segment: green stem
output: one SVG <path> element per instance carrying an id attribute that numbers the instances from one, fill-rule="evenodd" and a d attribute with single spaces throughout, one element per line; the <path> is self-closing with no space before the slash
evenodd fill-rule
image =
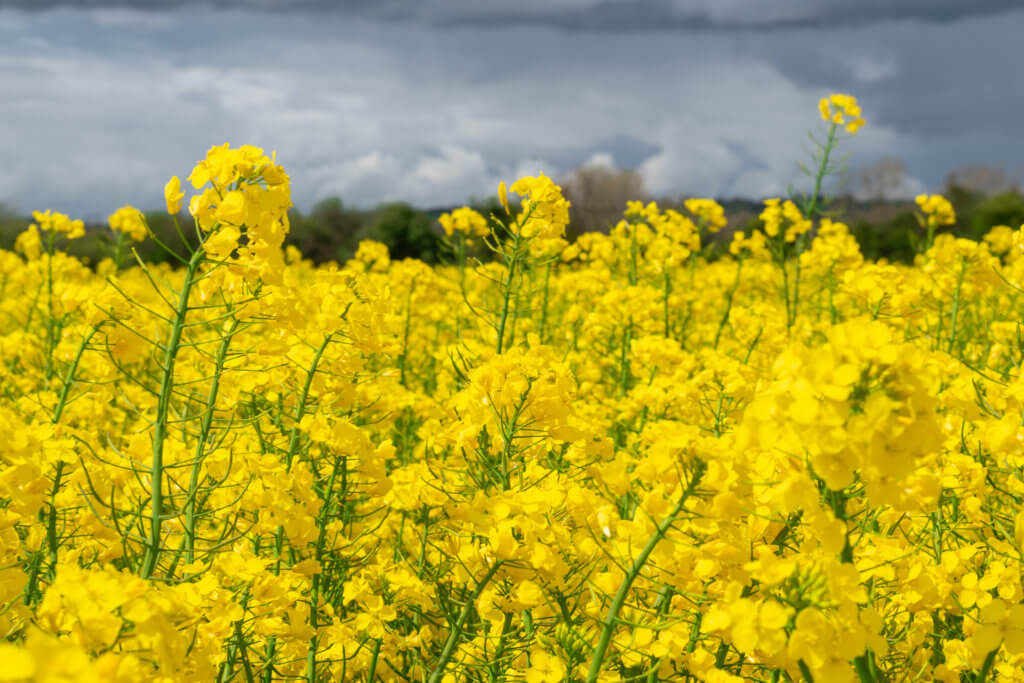
<path id="1" fill-rule="evenodd" d="M 98 330 L 100 326 L 95 326 L 90 331 L 83 339 L 78 348 L 65 377 L 59 398 L 52 417 L 50 421 L 54 424 L 59 422 L 67 402 L 71 386 L 74 382 L 75 374 L 88 343 Z"/>
<path id="2" fill-rule="evenodd" d="M 797 240 L 794 250 L 794 257 L 795 269 L 793 285 L 792 308 L 792 313 L 788 317 L 790 327 L 795 324 L 798 316 L 799 297 L 802 267 L 801 269 L 800 255 L 803 251 L 804 237 L 802 234 Z"/>
<path id="3" fill-rule="evenodd" d="M 659 617 L 663 616 L 669 609 L 674 591 L 671 586 L 664 586 L 654 607 L 655 614 Z M 657 673 L 660 665 L 658 658 L 652 656 L 652 661 L 651 668 L 646 678 L 647 683 L 655 683 L 658 679 Z M 701 612 L 697 612 L 698 618 Z"/>
<path id="4" fill-rule="evenodd" d="M 805 220 L 813 220 L 819 208 L 819 200 L 823 180 L 828 172 L 828 165 L 831 153 L 835 147 L 838 124 L 831 122 L 829 128 L 827 140 L 824 146 L 822 156 L 815 177 L 813 192 L 804 204 L 803 212 Z M 798 312 L 799 289 L 801 269 L 799 257 L 804 243 L 804 234 L 798 238 L 794 251 L 795 255 L 795 269 L 792 301 L 790 304 L 788 281 L 786 282 L 787 332 L 795 324 Z M 784 253 L 782 259 L 786 259 Z"/>
<path id="5" fill-rule="evenodd" d="M 837 123 L 831 123 L 829 128 L 828 137 L 824 149 L 823 155 L 816 174 L 813 193 L 804 208 L 804 215 L 806 219 L 811 220 L 815 214 L 818 208 L 818 201 L 821 191 L 822 182 L 827 172 L 829 158 L 835 144 L 835 140 L 838 127 Z"/>
<path id="6" fill-rule="evenodd" d="M 638 281 L 638 268 L 637 264 L 638 258 L 638 245 L 636 235 L 636 225 L 634 224 L 631 231 L 629 275 L 629 284 L 634 287 Z"/>
<path id="7" fill-rule="evenodd" d="M 206 455 L 206 446 L 212 426 L 214 411 L 219 390 L 220 381 L 230 344 L 240 324 L 237 319 L 233 319 L 232 324 L 218 347 L 213 376 L 204 411 L 192 467 L 185 509 L 185 541 L 186 559 L 188 564 L 194 563 L 194 552 L 195 532 L 197 517 L 195 505 L 202 463 Z"/>
<path id="8" fill-rule="evenodd" d="M 961 261 L 961 268 L 958 276 L 957 285 L 955 290 L 952 304 L 951 319 L 951 326 L 949 340 L 947 348 L 947 353 L 952 354 L 953 348 L 956 340 L 958 317 L 960 305 L 960 297 L 967 266 L 966 257 Z"/>
<path id="9" fill-rule="evenodd" d="M 299 438 L 299 423 L 305 415 L 309 392 L 319 364 L 326 349 L 332 338 L 332 334 L 328 334 L 323 340 L 315 353 L 312 364 L 308 371 L 293 418 L 294 423 L 290 433 L 288 450 L 286 454 L 286 471 L 289 472 L 297 449 Z"/>
<path id="10" fill-rule="evenodd" d="M 871 665 L 871 651 L 869 650 L 867 654 L 859 656 L 854 659 L 854 666 L 859 678 L 862 683 L 875 683 L 877 678 Z"/>
<path id="11" fill-rule="evenodd" d="M 721 335 L 729 320 L 734 297 L 739 285 L 740 281 L 743 259 L 737 259 L 737 267 L 733 283 L 726 296 L 726 305 L 714 339 L 713 348 L 717 349 Z"/>
<path id="12" fill-rule="evenodd" d="M 58 341 L 54 316 L 53 287 L 53 261 L 55 250 L 55 233 L 50 231 L 48 240 L 47 253 L 47 281 L 46 285 L 48 304 L 48 317 L 46 323 L 46 337 L 47 351 L 45 361 L 45 377 L 48 383 L 54 372 L 53 364 L 54 352 Z"/>
<path id="13" fill-rule="evenodd" d="M 988 653 L 981 669 L 975 680 L 976 683 L 985 683 L 993 668 L 995 659 L 1000 648 L 997 648 Z"/>
<path id="14" fill-rule="evenodd" d="M 125 233 L 118 230 L 115 240 L 113 258 L 115 268 L 115 272 L 120 271 L 122 265 L 123 255 L 123 248 L 125 240 Z"/>
<path id="15" fill-rule="evenodd" d="M 162 369 L 162 376 L 153 436 L 152 461 L 150 470 L 151 486 L 151 514 L 149 538 L 141 574 L 142 578 L 149 578 L 153 575 L 161 549 L 161 536 L 163 516 L 163 463 L 164 443 L 168 430 L 168 415 L 174 381 L 174 367 L 189 307 L 189 297 L 196 273 L 204 257 L 204 251 L 200 249 L 192 254 L 187 266 L 170 337 L 167 344 Z"/>
<path id="16" fill-rule="evenodd" d="M 407 386 L 406 381 L 406 373 L 408 350 L 408 346 L 411 324 L 411 304 L 415 286 L 415 278 L 411 281 L 406 304 L 406 312 L 404 324 L 402 353 L 399 357 L 398 362 L 400 373 L 400 383 L 403 387 Z"/>
<path id="17" fill-rule="evenodd" d="M 336 457 L 334 465 L 324 495 L 324 502 L 317 523 L 319 530 L 315 551 L 315 559 L 318 564 L 322 562 L 327 533 L 327 524 L 334 500 L 345 501 L 344 483 L 340 495 L 336 498 L 333 493 L 334 487 L 340 467 L 344 462 L 342 457 Z M 316 683 L 316 655 L 318 644 L 318 638 L 316 632 L 318 625 L 318 617 L 321 575 L 319 571 L 313 577 L 310 599 L 310 611 L 309 624 L 314 633 L 309 642 L 307 653 L 307 683 Z M 380 640 L 376 647 L 379 651 Z"/>
<path id="18" fill-rule="evenodd" d="M 367 683 L 373 683 L 377 666 L 382 642 L 381 639 L 376 639 L 370 664 L 368 670 L 367 679 Z"/>
<path id="19" fill-rule="evenodd" d="M 666 269 L 663 274 L 663 307 L 664 329 L 664 336 L 667 338 L 671 336 L 669 300 L 671 291 L 671 277 L 670 272 Z"/>
<path id="20" fill-rule="evenodd" d="M 465 624 L 474 608 L 477 600 L 486 586 L 503 563 L 502 561 L 496 561 L 477 585 L 472 595 L 468 597 L 458 618 L 450 633 L 438 662 L 428 679 L 427 683 L 437 683 L 443 678 L 444 670 L 454 653 L 459 640 L 462 635 Z"/>
<path id="21" fill-rule="evenodd" d="M 629 355 L 632 331 L 632 319 L 623 331 L 622 342 L 622 347 L 620 351 L 620 390 L 623 397 L 629 392 L 630 368 Z"/>
<path id="22" fill-rule="evenodd" d="M 782 247 L 782 252 L 778 257 L 783 279 L 783 297 L 787 322 L 787 333 L 791 329 L 792 324 L 789 301 L 790 301 L 789 274 L 784 247 Z"/>
<path id="23" fill-rule="evenodd" d="M 520 256 L 521 244 L 521 237 L 517 232 L 514 237 L 512 253 L 508 266 L 508 270 L 504 288 L 503 299 L 503 306 L 498 328 L 496 353 L 500 355 L 503 350 L 504 339 L 513 287 L 513 281 Z"/>
<path id="24" fill-rule="evenodd" d="M 304 416 L 311 386 L 319 364 L 333 335 L 327 334 L 316 351 L 311 365 L 307 372 L 306 377 L 293 418 L 293 425 L 290 432 L 289 445 L 286 454 L 286 473 L 290 471 L 299 441 L 299 423 Z M 276 636 L 270 636 L 266 650 L 267 667 L 264 674 L 264 683 L 270 683 L 274 672 L 273 661 L 276 649 Z M 275 533 L 275 552 L 277 560 L 271 570 L 275 576 L 280 573 L 281 558 L 283 551 L 283 527 L 278 526 Z"/>
<path id="25" fill-rule="evenodd" d="M 593 683 L 597 681 L 621 610 L 632 585 L 644 567 L 650 555 L 660 541 L 664 538 L 667 531 L 683 508 L 686 502 L 696 489 L 702 477 L 706 467 L 702 461 L 698 460 L 694 473 L 687 487 L 668 516 L 656 527 L 655 531 L 639 554 L 625 577 L 612 601 L 596 648 L 592 657 L 586 683 Z"/>
<path id="26" fill-rule="evenodd" d="M 53 487 L 51 491 L 47 530 L 47 543 L 49 550 L 49 558 L 51 566 L 51 574 L 55 573 L 58 556 L 58 542 L 56 524 L 57 513 L 55 501 L 60 489 L 61 478 L 65 463 L 61 461 L 57 463 L 55 477 Z"/>
<path id="27" fill-rule="evenodd" d="M 467 300 L 465 281 L 466 279 L 466 237 L 462 232 L 457 233 L 456 247 L 457 261 L 459 276 L 459 287 L 463 302 Z M 455 331 L 456 339 L 461 339 L 461 317 L 457 313 L 455 323 L 456 327 Z"/>
<path id="28" fill-rule="evenodd" d="M 539 329 L 539 337 L 541 344 L 545 344 L 545 335 L 547 323 L 549 303 L 549 286 L 551 273 L 553 266 L 553 261 L 549 261 L 546 268 L 543 286 L 543 294 L 541 318 Z"/>
<path id="29" fill-rule="evenodd" d="M 506 643 L 510 630 L 513 615 L 510 613 L 504 613 L 502 630 L 499 638 L 499 642 L 493 659 L 489 669 L 489 683 L 498 683 L 500 675 L 501 662 L 505 655 Z"/>

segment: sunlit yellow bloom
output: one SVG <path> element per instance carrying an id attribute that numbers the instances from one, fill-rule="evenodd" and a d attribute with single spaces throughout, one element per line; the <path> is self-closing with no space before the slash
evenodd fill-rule
<path id="1" fill-rule="evenodd" d="M 923 194 L 915 197 L 915 202 L 923 213 L 926 226 L 933 228 L 954 224 L 956 220 L 955 212 L 950 202 L 940 195 L 931 195 Z"/>
<path id="2" fill-rule="evenodd" d="M 861 115 L 861 110 L 855 97 L 846 94 L 834 93 L 819 101 L 819 109 L 823 120 L 838 126 L 843 126 L 851 134 L 855 134 L 864 124 L 864 120 Z"/>
<path id="3" fill-rule="evenodd" d="M 164 190 L 164 195 L 168 214 L 177 214 L 180 210 L 184 194 L 181 188 L 181 183 L 178 176 L 173 176 L 166 184 Z"/>
<path id="4" fill-rule="evenodd" d="M 108 218 L 108 223 L 112 231 L 125 233 L 134 241 L 139 242 L 144 240 L 148 233 L 144 218 L 139 210 L 129 205 L 126 205 L 118 210 Z"/>

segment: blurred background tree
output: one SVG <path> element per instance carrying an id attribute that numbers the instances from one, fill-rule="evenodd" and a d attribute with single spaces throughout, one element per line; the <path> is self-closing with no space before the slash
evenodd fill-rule
<path id="1" fill-rule="evenodd" d="M 371 219 L 368 212 L 346 207 L 340 197 L 333 196 L 321 200 L 315 204 L 309 214 L 305 215 L 294 207 L 289 213 L 291 227 L 286 243 L 297 247 L 305 257 L 319 263 L 332 260 L 344 261 L 353 256 L 358 245 L 359 235 L 365 231 Z"/>
<path id="2" fill-rule="evenodd" d="M 909 192 L 909 185 L 903 161 L 893 157 L 885 157 L 874 163 L 859 170 L 855 175 L 853 193 L 856 198 L 863 201 L 888 201 L 906 198 Z"/>
<path id="3" fill-rule="evenodd" d="M 957 213 L 959 233 L 978 240 L 994 225 L 1008 225 L 1016 230 L 1024 220 L 1024 199 L 1021 195 L 1019 180 L 1001 168 L 983 164 L 973 164 L 955 170 L 948 175 L 942 192 L 952 202 Z"/>
<path id="4" fill-rule="evenodd" d="M 375 210 L 373 219 L 368 228 L 360 237 L 384 243 L 388 246 L 392 259 L 418 258 L 428 263 L 436 263 L 440 254 L 439 232 L 435 228 L 437 221 L 424 211 L 418 210 L 404 202 L 395 202 L 382 205 Z"/>
<path id="5" fill-rule="evenodd" d="M 568 239 L 571 239 L 583 232 L 598 231 L 607 233 L 622 217 L 628 200 L 649 201 L 642 178 L 638 172 L 632 169 L 617 169 L 604 164 L 584 165 L 567 174 L 560 182 L 564 195 L 570 202 L 570 222 Z"/>

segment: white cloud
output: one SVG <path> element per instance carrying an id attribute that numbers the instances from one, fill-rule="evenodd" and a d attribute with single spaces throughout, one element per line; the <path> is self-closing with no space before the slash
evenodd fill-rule
<path id="1" fill-rule="evenodd" d="M 874 84 L 894 77 L 898 72 L 898 67 L 894 60 L 887 60 L 869 56 L 852 56 L 845 61 L 854 79 L 860 83 L 867 84 Z"/>
<path id="2" fill-rule="evenodd" d="M 798 88 L 765 64 L 739 61 L 733 65 L 709 68 L 690 84 L 689 96 L 695 101 L 715 104 L 709 111 L 693 110 L 685 115 L 664 119 L 653 139 L 663 147 L 661 151 L 638 167 L 648 189 L 656 195 L 682 193 L 705 196 L 736 195 L 760 196 L 778 194 L 795 180 L 795 164 L 800 154 L 800 144 L 807 128 L 815 125 L 815 95 Z"/>
<path id="3" fill-rule="evenodd" d="M 481 152 L 453 145 L 445 145 L 440 154 L 420 157 L 396 189 L 396 193 L 415 202 L 436 205 L 460 201 L 470 194 L 477 194 L 482 190 L 488 193 L 492 188 L 481 188 L 487 179 L 486 164 Z"/>
<path id="4" fill-rule="evenodd" d="M 583 162 L 580 166 L 587 167 L 601 167 L 613 170 L 617 169 L 614 158 L 610 153 L 598 151 L 594 153 Z"/>
<path id="5" fill-rule="evenodd" d="M 352 200 L 371 192 L 379 192 L 380 188 L 402 173 L 401 163 L 398 159 L 379 150 L 375 150 L 356 157 L 347 158 L 341 157 L 336 160 L 308 169 L 305 175 L 316 192 L 316 197 L 340 196 L 350 203 L 361 203 Z M 293 186 L 295 182 L 294 173 L 292 173 Z"/>

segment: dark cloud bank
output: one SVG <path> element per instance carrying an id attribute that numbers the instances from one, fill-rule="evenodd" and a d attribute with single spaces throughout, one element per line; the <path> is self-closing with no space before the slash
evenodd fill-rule
<path id="1" fill-rule="evenodd" d="M 927 0 L 795 1 L 769 4 L 743 0 L 668 1 L 526 0 L 504 4 L 468 0 L 412 1 L 236 0 L 229 2 L 0 0 L 0 153 L 10 162 L 0 169 L 0 196 L 24 210 L 49 207 L 98 217 L 126 202 L 159 207 L 162 185 L 171 174 L 184 175 L 209 146 L 228 140 L 276 149 L 292 175 L 296 201 L 302 208 L 331 193 L 360 206 L 398 198 L 433 207 L 492 193 L 498 181 L 537 171 L 558 175 L 589 159 L 638 169 L 654 193 L 757 197 L 784 192 L 788 184 L 803 182 L 795 166 L 806 130 L 816 125 L 816 100 L 831 91 L 853 92 L 861 99 L 869 125 L 844 147 L 856 167 L 890 155 L 903 158 L 912 177 L 908 191 L 937 187 L 952 168 L 980 161 L 1013 168 L 1024 156 L 1018 113 L 1024 106 L 1016 49 L 1024 24 L 1020 2 Z"/>

